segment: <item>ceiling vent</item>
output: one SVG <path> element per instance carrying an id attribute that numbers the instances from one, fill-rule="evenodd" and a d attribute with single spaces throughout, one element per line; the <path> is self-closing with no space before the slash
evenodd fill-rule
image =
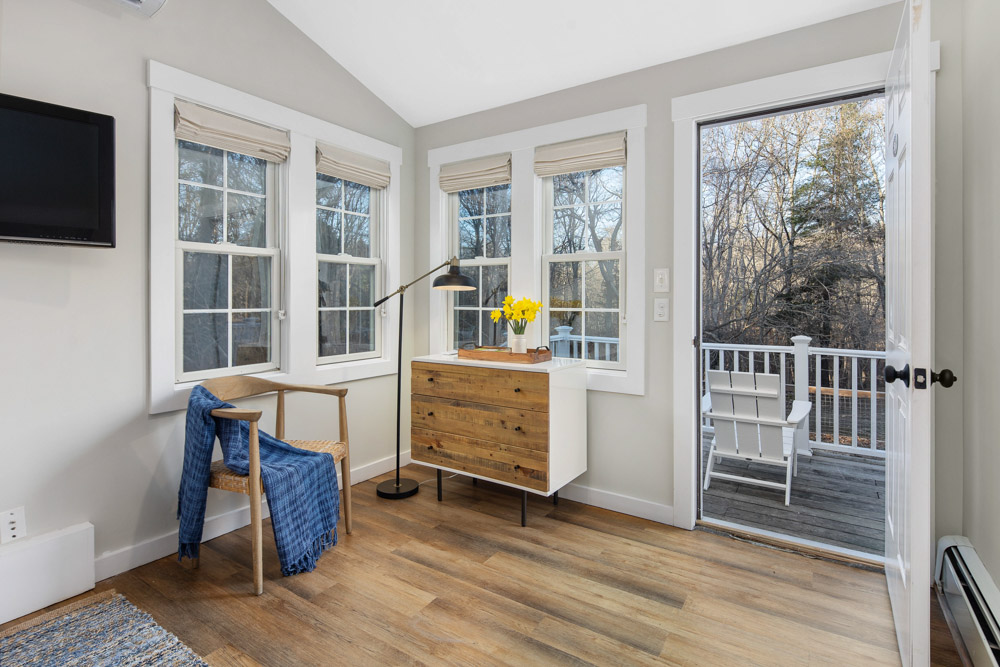
<path id="1" fill-rule="evenodd" d="M 139 12 L 147 17 L 151 17 L 165 4 L 166 0 L 117 0 L 121 4 L 127 6 Z"/>

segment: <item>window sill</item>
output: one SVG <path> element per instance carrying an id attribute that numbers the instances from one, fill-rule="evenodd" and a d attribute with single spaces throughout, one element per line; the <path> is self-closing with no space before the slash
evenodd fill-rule
<path id="1" fill-rule="evenodd" d="M 394 374 L 397 370 L 395 360 L 381 358 L 376 358 L 316 366 L 311 371 L 303 373 L 290 373 L 277 371 L 255 374 L 250 376 L 282 382 L 297 384 L 331 385 Z M 170 389 L 151 399 L 149 414 L 158 414 L 186 409 L 190 391 L 202 381 L 191 381 L 173 384 Z"/>

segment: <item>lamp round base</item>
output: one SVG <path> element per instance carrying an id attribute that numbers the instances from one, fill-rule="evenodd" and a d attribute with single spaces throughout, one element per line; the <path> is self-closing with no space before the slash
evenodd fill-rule
<path id="1" fill-rule="evenodd" d="M 415 495 L 419 489 L 419 483 L 415 480 L 403 478 L 399 480 L 399 484 L 397 487 L 395 479 L 387 480 L 377 485 L 377 497 L 389 499 L 403 499 Z"/>

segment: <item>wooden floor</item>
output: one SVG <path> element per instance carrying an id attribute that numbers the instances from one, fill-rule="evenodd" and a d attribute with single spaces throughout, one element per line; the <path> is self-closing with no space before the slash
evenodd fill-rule
<path id="1" fill-rule="evenodd" d="M 790 506 L 784 506 L 784 491 L 759 486 L 715 479 L 703 496 L 703 516 L 878 555 L 884 554 L 884 513 L 885 473 L 884 460 L 814 449 L 813 457 L 800 456 L 798 474 L 793 480 Z M 727 459 L 716 465 L 715 471 L 784 482 L 784 470 L 768 465 Z M 711 436 L 707 436 L 703 448 L 703 473 L 708 461 Z"/>
<path id="2" fill-rule="evenodd" d="M 99 583 L 98 590 L 117 589 L 214 665 L 393 665 L 400 664 L 533 665 L 587 664 L 782 665 L 897 665 L 898 657 L 883 574 L 757 546 L 703 531 L 686 531 L 564 500 L 557 506 L 539 496 L 530 496 L 527 528 L 520 527 L 520 495 L 498 486 L 458 477 L 444 481 L 444 501 L 438 504 L 432 480 L 415 496 L 398 502 L 376 498 L 374 479 L 354 486 L 354 532 L 323 556 L 314 573 L 281 578 L 269 526 L 265 528 L 265 593 L 252 596 L 248 528 L 203 544 L 200 570 L 191 570 L 168 557 Z M 434 479 L 432 470 L 410 465 L 405 473 L 419 481 Z M 946 650 L 936 664 L 960 664 Z"/>

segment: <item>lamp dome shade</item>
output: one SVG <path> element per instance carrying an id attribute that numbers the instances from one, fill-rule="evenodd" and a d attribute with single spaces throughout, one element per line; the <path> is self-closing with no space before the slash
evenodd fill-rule
<path id="1" fill-rule="evenodd" d="M 456 291 L 469 291 L 478 289 L 476 283 L 472 278 L 460 273 L 458 266 L 452 265 L 446 273 L 435 278 L 433 282 L 433 287 L 437 289 Z"/>

